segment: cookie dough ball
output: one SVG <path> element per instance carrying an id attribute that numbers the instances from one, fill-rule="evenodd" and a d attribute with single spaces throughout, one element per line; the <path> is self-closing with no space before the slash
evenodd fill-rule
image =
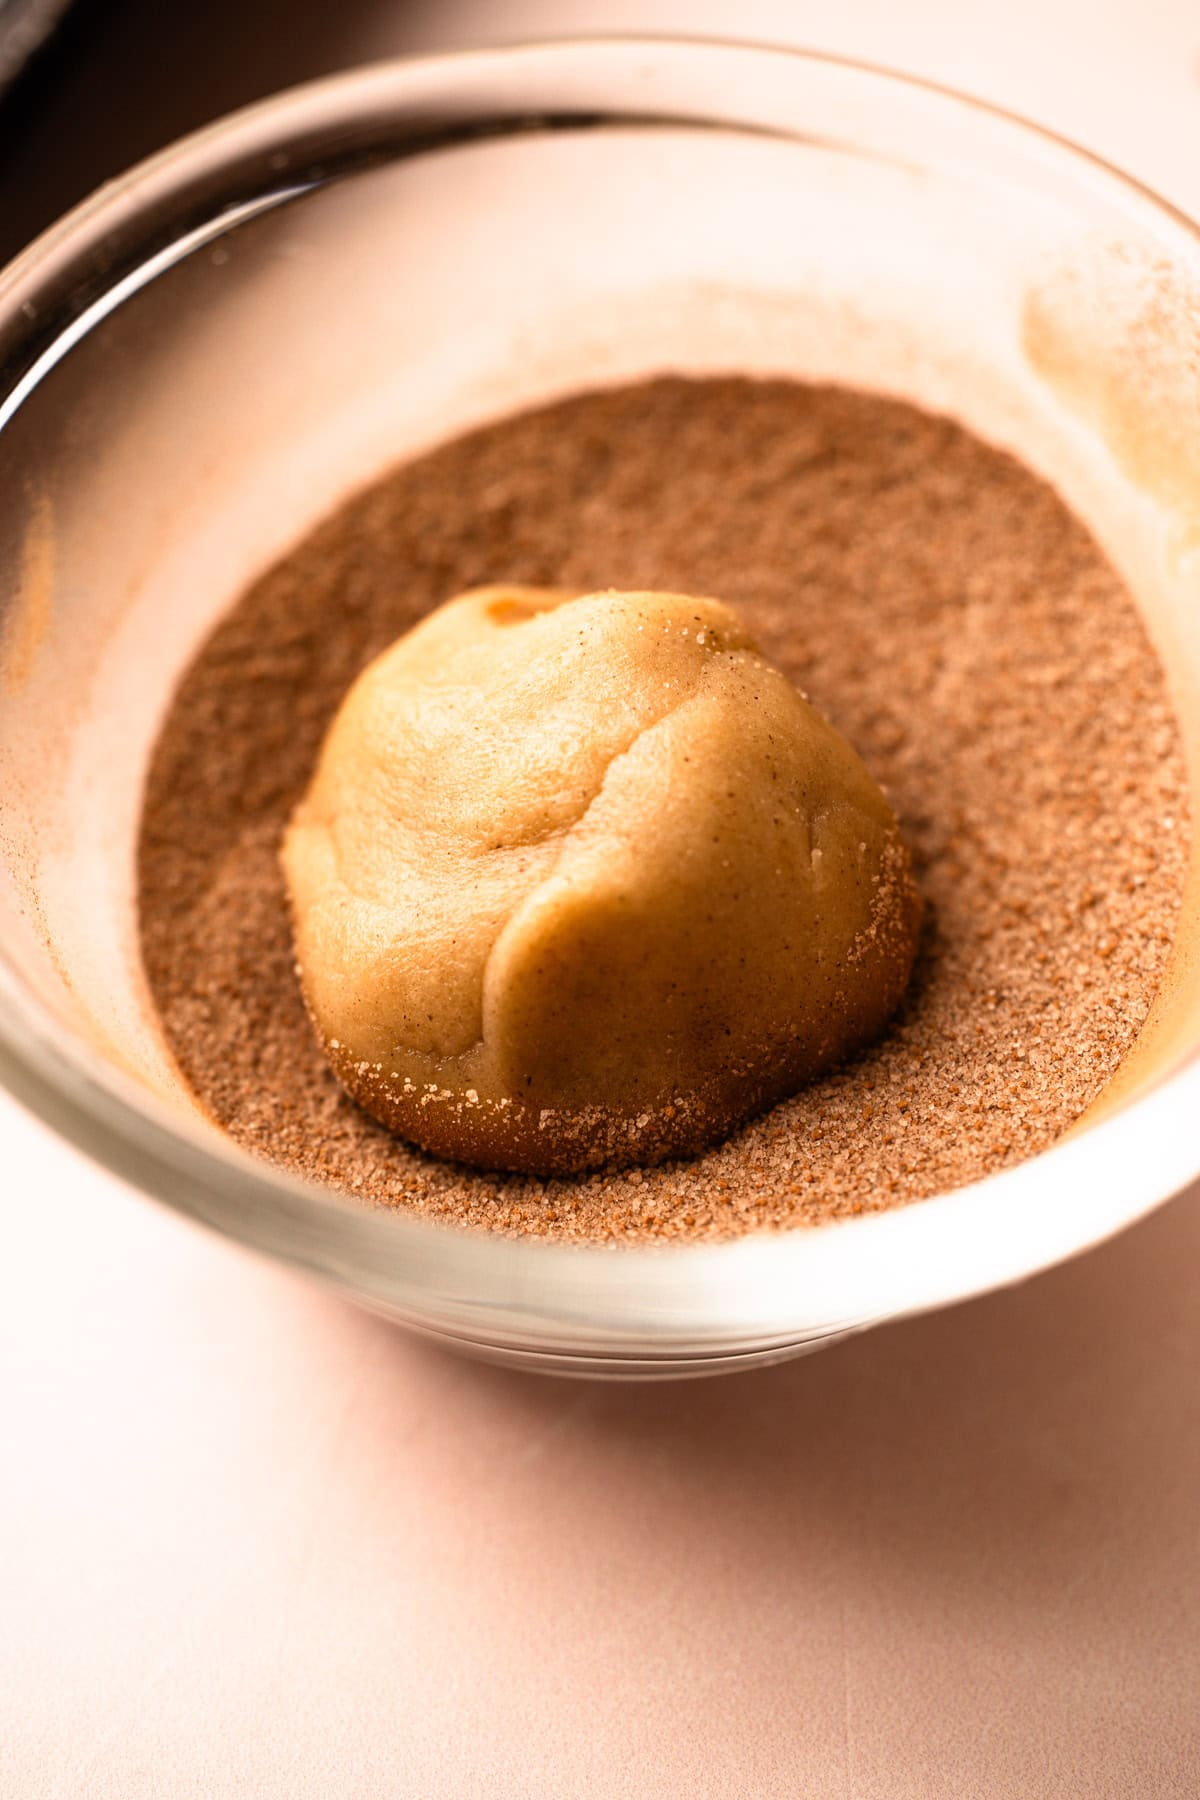
<path id="1" fill-rule="evenodd" d="M 491 587 L 451 600 L 373 662 L 351 688 L 328 732 L 310 788 L 291 820 L 283 850 L 301 982 L 319 1038 L 339 1079 L 365 1110 L 428 1152 L 485 1167 L 550 1174 L 692 1154 L 790 1092 L 879 1031 L 905 989 L 915 951 L 919 906 L 907 853 L 890 806 L 852 749 L 757 649 L 734 611 L 717 601 L 661 592 L 587 594 Z"/>

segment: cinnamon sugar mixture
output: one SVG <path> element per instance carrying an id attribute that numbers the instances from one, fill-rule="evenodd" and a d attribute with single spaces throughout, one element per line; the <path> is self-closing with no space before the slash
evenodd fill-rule
<path id="1" fill-rule="evenodd" d="M 658 381 L 578 396 L 467 435 L 396 471 L 347 503 L 244 594 L 187 671 L 152 761 L 140 845 L 141 930 L 146 968 L 171 1049 L 200 1101 L 241 1145 L 363 1199 L 477 1226 L 578 1238 L 714 1238 L 886 1208 L 970 1181 L 1049 1146 L 1101 1090 L 1136 1037 L 1166 965 L 1186 870 L 1188 797 L 1180 743 L 1163 676 L 1128 595 L 1082 527 L 1041 480 L 947 421 L 860 392 L 736 378 Z M 763 648 L 843 731 L 888 790 L 906 831 L 928 906 L 923 946 L 909 996 L 882 1042 L 694 1162 L 553 1181 L 476 1173 L 421 1156 L 362 1113 L 339 1089 L 313 1037 L 296 985 L 278 848 L 283 822 L 306 783 L 326 723 L 358 669 L 426 611 L 460 589 L 493 581 L 580 588 L 662 589 L 716 595 L 738 607 Z"/>

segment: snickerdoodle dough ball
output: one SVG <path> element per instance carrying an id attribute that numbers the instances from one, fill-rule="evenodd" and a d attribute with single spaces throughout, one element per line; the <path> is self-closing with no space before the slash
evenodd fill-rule
<path id="1" fill-rule="evenodd" d="M 852 749 L 757 649 L 734 611 L 718 601 L 658 592 L 585 594 L 499 587 L 467 593 L 440 608 L 373 662 L 352 686 L 328 732 L 311 785 L 287 829 L 283 852 L 301 981 L 314 1024 L 337 1076 L 364 1109 L 430 1153 L 487 1167 L 552 1174 L 697 1152 L 879 1031 L 904 990 L 914 957 L 919 905 L 906 849 L 888 803 Z"/>

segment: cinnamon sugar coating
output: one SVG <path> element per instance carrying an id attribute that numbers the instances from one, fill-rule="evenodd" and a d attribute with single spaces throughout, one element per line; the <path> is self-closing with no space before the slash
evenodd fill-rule
<path id="1" fill-rule="evenodd" d="M 733 378 L 659 381 L 570 398 L 449 442 L 351 499 L 244 594 L 184 675 L 150 769 L 140 850 L 140 910 L 145 967 L 168 1039 L 194 1093 L 241 1145 L 372 1203 L 483 1228 L 595 1240 L 680 1240 L 815 1223 L 920 1199 L 1034 1155 L 1061 1135 L 1099 1093 L 1139 1033 L 1169 956 L 1188 859 L 1187 780 L 1166 682 L 1131 599 L 1082 526 L 1034 474 L 951 423 L 875 395 Z M 927 905 L 914 981 L 881 1039 L 695 1160 L 556 1180 L 477 1173 L 415 1152 L 361 1111 L 340 1088 L 313 1038 L 295 975 L 278 845 L 336 707 L 363 666 L 448 594 L 496 580 L 536 586 L 721 593 L 768 655 L 854 745 L 896 808 Z"/>

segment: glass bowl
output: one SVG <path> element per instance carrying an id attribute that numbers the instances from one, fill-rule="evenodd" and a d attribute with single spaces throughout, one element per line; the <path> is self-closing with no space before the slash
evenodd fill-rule
<path id="1" fill-rule="evenodd" d="M 778 372 L 861 385 L 951 413 L 1055 482 L 1128 578 L 1168 668 L 1194 768 L 1200 736 L 1199 450 L 1196 446 L 1200 250 L 1191 225 L 1123 177 L 1044 133 L 961 97 L 867 67 L 780 50 L 698 41 L 595 39 L 374 66 L 275 97 L 185 140 L 104 190 L 46 234 L 0 281 L 0 1074 L 17 1095 L 94 1156 L 178 1210 L 323 1277 L 407 1325 L 474 1351 L 547 1369 L 643 1376 L 732 1368 L 811 1348 L 871 1324 L 1012 1282 L 1100 1240 L 1157 1205 L 1200 1171 L 1200 1003 L 1193 882 L 1170 978 L 1136 1049 L 1088 1121 L 1047 1153 L 968 1188 L 849 1223 L 712 1245 L 614 1250 L 483 1237 L 359 1206 L 255 1162 L 225 1139 L 184 1090 L 158 1032 L 138 962 L 132 860 L 143 770 L 176 677 L 237 590 L 343 496 L 396 459 L 472 423 L 567 390 L 669 369 Z"/>

